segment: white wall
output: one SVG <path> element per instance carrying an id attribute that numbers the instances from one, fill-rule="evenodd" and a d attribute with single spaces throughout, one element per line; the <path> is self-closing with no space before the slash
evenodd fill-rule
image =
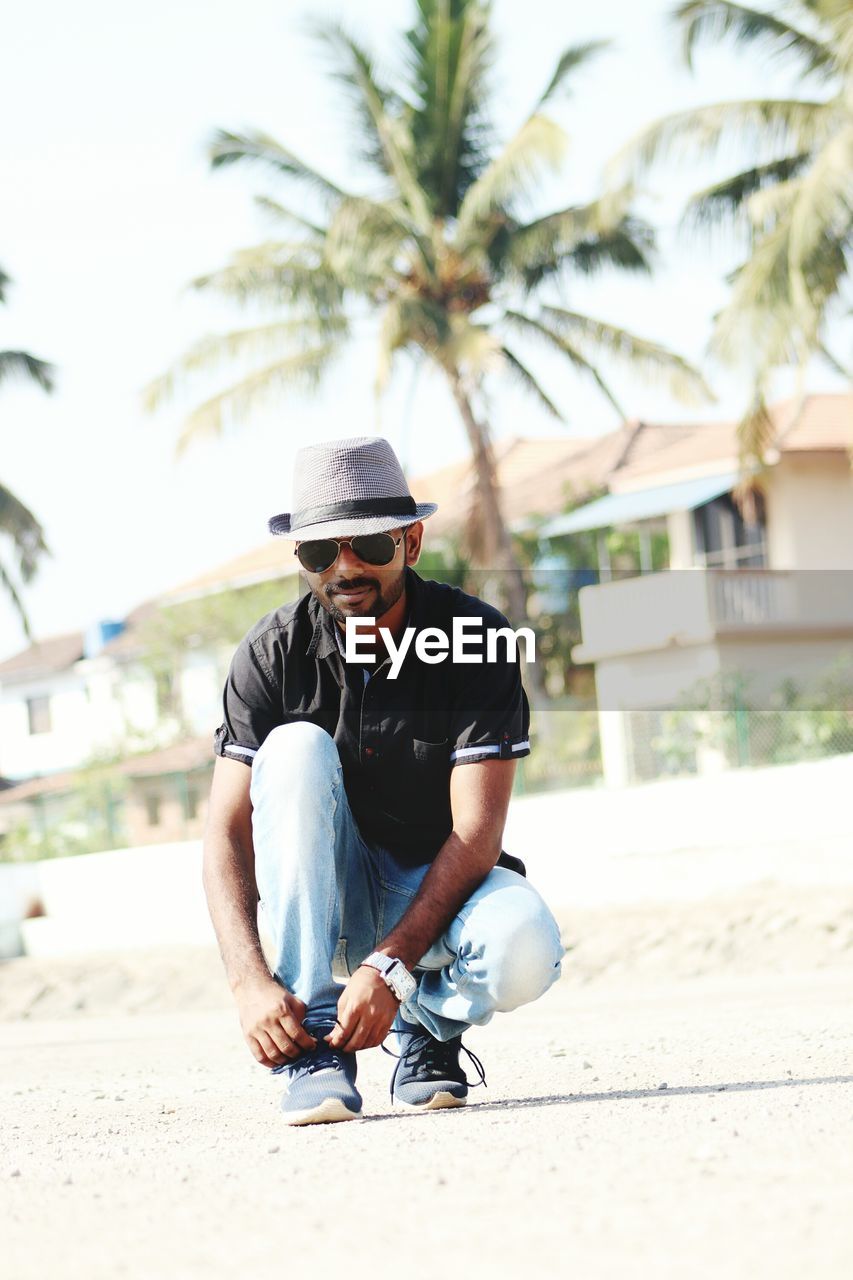
<path id="1" fill-rule="evenodd" d="M 767 538 L 769 567 L 776 569 L 853 569 L 853 474 L 847 457 L 840 453 L 783 454 L 778 463 L 768 471 L 766 479 L 767 511 Z"/>
<path id="2" fill-rule="evenodd" d="M 13 779 L 20 779 L 75 767 L 91 754 L 93 740 L 91 714 L 85 685 L 73 669 L 47 679 L 6 687 L 0 696 L 0 774 Z M 30 734 L 27 710 L 28 698 L 50 696 L 51 730 L 45 733 Z"/>

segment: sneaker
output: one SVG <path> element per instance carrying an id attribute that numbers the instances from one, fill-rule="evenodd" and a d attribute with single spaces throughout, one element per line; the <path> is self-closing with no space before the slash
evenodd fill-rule
<path id="1" fill-rule="evenodd" d="M 330 1047 L 323 1038 L 331 1028 L 311 1027 L 310 1032 L 317 1040 L 316 1048 L 304 1051 L 298 1058 L 272 1068 L 274 1074 L 286 1076 L 285 1090 L 281 1100 L 281 1107 L 286 1123 L 293 1125 L 338 1122 L 359 1118 L 362 1106 L 362 1099 L 355 1085 L 357 1070 L 355 1053 L 345 1053 Z"/>
<path id="2" fill-rule="evenodd" d="M 406 1029 L 395 1029 L 403 1044 L 391 1081 L 391 1096 L 394 1103 L 411 1109 L 424 1110 L 465 1106 L 471 1085 L 459 1061 L 460 1048 L 467 1054 L 479 1076 L 475 1084 L 486 1084 L 482 1062 L 461 1043 L 461 1035 L 444 1042 L 438 1040 L 422 1027 L 406 1023 Z"/>

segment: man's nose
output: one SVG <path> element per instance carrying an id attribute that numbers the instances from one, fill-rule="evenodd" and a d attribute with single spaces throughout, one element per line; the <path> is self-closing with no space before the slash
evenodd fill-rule
<path id="1" fill-rule="evenodd" d="M 334 569 L 339 573 L 346 573 L 363 568 L 363 563 L 352 550 L 351 546 L 347 543 L 340 544 L 340 552 Z"/>

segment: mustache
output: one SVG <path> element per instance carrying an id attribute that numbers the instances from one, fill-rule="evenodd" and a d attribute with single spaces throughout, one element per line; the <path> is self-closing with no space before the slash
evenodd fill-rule
<path id="1" fill-rule="evenodd" d="M 327 596 L 332 596 L 337 593 L 355 590 L 361 588 L 373 588 L 378 589 L 378 584 L 375 579 L 363 578 L 354 578 L 327 584 L 324 589 Z"/>

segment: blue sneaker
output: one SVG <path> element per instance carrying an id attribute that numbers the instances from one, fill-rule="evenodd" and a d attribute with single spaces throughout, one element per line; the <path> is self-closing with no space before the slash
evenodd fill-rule
<path id="1" fill-rule="evenodd" d="M 359 1118 L 362 1106 L 362 1098 L 355 1085 L 357 1070 L 355 1053 L 345 1053 L 330 1047 L 323 1038 L 332 1027 L 306 1027 L 317 1040 L 316 1048 L 305 1051 L 297 1058 L 272 1069 L 273 1073 L 286 1076 L 285 1090 L 281 1100 L 281 1107 L 286 1123 L 296 1125 L 339 1122 Z"/>
<path id="2" fill-rule="evenodd" d="M 482 1062 L 461 1043 L 461 1035 L 444 1042 L 438 1040 L 422 1027 L 406 1022 L 399 1016 L 393 1032 L 400 1038 L 402 1048 L 391 1081 L 391 1096 L 394 1103 L 415 1110 L 439 1109 L 465 1106 L 471 1085 L 459 1061 L 460 1049 L 465 1052 L 480 1077 L 474 1084 L 486 1084 Z"/>

